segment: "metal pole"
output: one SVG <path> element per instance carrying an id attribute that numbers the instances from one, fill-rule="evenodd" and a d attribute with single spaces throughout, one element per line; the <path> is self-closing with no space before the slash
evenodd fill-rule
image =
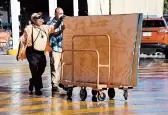
<path id="1" fill-rule="evenodd" d="M 18 49 L 19 41 L 19 22 L 20 8 L 20 2 L 17 1 L 19 0 L 10 0 L 11 9 L 11 13 L 12 25 L 12 30 L 13 44 L 13 48 L 14 50 Z"/>

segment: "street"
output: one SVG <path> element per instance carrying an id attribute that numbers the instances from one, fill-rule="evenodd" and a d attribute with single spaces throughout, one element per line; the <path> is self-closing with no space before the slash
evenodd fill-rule
<path id="1" fill-rule="evenodd" d="M 0 115 L 19 115 L 23 114 L 28 115 L 64 115 L 68 114 L 81 115 L 138 115 L 167 115 L 168 109 L 167 111 L 168 103 L 168 91 L 167 93 L 168 85 L 168 62 L 163 59 L 149 59 L 143 58 L 140 60 L 139 79 L 139 85 L 128 91 L 128 99 L 129 100 L 125 101 L 123 95 L 123 91 L 115 88 L 116 94 L 114 100 L 109 100 L 106 89 L 104 91 L 106 94 L 106 100 L 102 101 L 94 102 L 92 99 L 91 88 L 87 88 L 88 95 L 86 101 L 80 101 L 79 93 L 80 89 L 79 87 L 73 89 L 72 101 L 67 99 L 66 92 L 62 90 L 58 93 L 51 93 L 50 73 L 49 62 L 47 65 L 45 73 L 43 76 L 43 81 L 44 85 L 43 92 L 42 96 L 37 96 L 33 94 L 29 94 L 28 87 L 29 82 L 28 81 L 31 75 L 30 74 L 27 61 L 23 61 L 17 62 L 13 56 L 1 55 L 0 58 Z"/>

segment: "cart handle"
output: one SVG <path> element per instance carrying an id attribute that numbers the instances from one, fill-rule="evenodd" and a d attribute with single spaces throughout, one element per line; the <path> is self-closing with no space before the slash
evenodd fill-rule
<path id="1" fill-rule="evenodd" d="M 98 70 L 97 75 L 97 79 L 99 79 L 99 61 L 100 55 L 98 51 L 96 50 L 86 49 L 82 49 L 84 50 L 63 50 L 62 55 L 61 59 L 62 58 L 63 60 L 63 53 L 66 52 L 70 51 L 81 52 L 95 52 L 97 54 L 98 62 L 97 60 L 98 65 L 98 69 L 97 72 Z M 62 75 L 61 80 L 63 80 L 63 66 L 66 65 L 72 65 L 72 81 L 74 81 L 74 72 L 73 74 L 74 70 L 74 66 L 73 68 L 74 64 L 73 65 L 74 62 L 70 64 L 70 63 L 67 64 L 63 62 L 63 64 L 61 60 L 61 62 L 61 66 L 62 64 L 61 71 L 62 71 L 61 74 L 62 74 L 61 77 Z"/>
<path id="2" fill-rule="evenodd" d="M 74 49 L 74 42 L 75 40 L 74 39 L 78 37 L 91 36 L 106 36 L 108 40 L 108 47 L 109 51 L 108 52 L 109 56 L 108 61 L 109 59 L 108 63 L 109 61 L 108 65 L 109 71 L 108 70 L 109 74 L 108 72 L 107 86 L 109 89 L 110 85 L 110 81 L 112 80 L 110 80 L 111 66 L 110 60 L 111 58 L 111 52 L 110 48 L 111 44 L 110 36 L 107 34 L 90 34 L 84 35 L 86 34 L 82 34 L 78 35 L 74 35 L 72 38 L 72 49 Z M 74 59 L 73 50 L 72 52 L 72 65 L 74 61 Z M 99 77 L 97 80 L 97 86 L 99 83 Z M 74 68 L 74 66 L 71 67 L 73 68 L 72 71 Z M 103 67 L 102 65 L 101 67 Z"/>

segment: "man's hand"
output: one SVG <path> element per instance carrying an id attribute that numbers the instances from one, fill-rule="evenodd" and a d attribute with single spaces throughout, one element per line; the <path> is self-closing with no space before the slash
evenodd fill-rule
<path id="1" fill-rule="evenodd" d="M 61 27 L 62 32 L 65 28 L 65 26 L 63 24 Z"/>

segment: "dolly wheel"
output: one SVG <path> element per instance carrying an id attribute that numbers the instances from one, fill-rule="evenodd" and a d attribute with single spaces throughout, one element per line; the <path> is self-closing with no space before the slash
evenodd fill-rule
<path id="1" fill-rule="evenodd" d="M 108 95 L 111 101 L 115 96 L 115 92 L 114 88 L 109 88 L 108 91 Z"/>
<path id="2" fill-rule="evenodd" d="M 123 95 L 125 100 L 129 99 L 128 98 L 128 90 L 124 90 L 124 95 Z"/>
<path id="3" fill-rule="evenodd" d="M 70 99 L 71 101 L 72 97 L 72 93 L 73 89 L 74 88 L 70 87 L 67 89 L 67 93 L 68 99 Z"/>
<path id="4" fill-rule="evenodd" d="M 85 100 L 87 97 L 87 93 L 86 88 L 81 88 L 80 93 L 80 95 L 81 101 L 85 101 Z"/>
<path id="5" fill-rule="evenodd" d="M 98 96 L 97 97 L 99 101 L 104 101 L 106 97 L 106 94 L 103 92 L 98 92 Z"/>
<path id="6" fill-rule="evenodd" d="M 98 91 L 93 89 L 92 90 L 92 95 L 95 96 L 97 95 Z"/>

